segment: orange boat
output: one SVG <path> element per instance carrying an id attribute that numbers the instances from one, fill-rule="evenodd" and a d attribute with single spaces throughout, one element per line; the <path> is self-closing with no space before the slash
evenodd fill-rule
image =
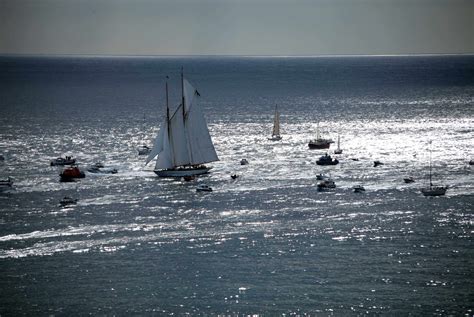
<path id="1" fill-rule="evenodd" d="M 76 178 L 83 178 L 85 177 L 85 173 L 80 170 L 77 166 L 72 166 L 74 167 L 70 167 L 66 168 L 60 173 L 61 181 L 71 181 L 75 179 Z"/>

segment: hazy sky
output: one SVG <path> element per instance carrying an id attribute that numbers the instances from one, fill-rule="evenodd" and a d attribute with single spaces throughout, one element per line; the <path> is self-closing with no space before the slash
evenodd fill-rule
<path id="1" fill-rule="evenodd" d="M 0 0 L 0 54 L 20 53 L 25 54 L 79 54 L 154 55 L 227 54 L 236 55 L 308 55 L 331 54 L 399 54 L 422 53 L 474 53 L 474 0 L 193 0 Z"/>

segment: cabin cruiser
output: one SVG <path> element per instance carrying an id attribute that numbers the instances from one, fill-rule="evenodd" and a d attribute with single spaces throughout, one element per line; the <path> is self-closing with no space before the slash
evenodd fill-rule
<path id="1" fill-rule="evenodd" d="M 336 159 L 332 159 L 332 157 L 326 153 L 326 154 L 320 157 L 316 163 L 318 165 L 336 165 L 340 162 Z"/>
<path id="2" fill-rule="evenodd" d="M 205 185 L 201 184 L 197 186 L 196 189 L 197 192 L 211 192 L 213 191 L 212 188 L 207 185 Z"/>
<path id="3" fill-rule="evenodd" d="M 361 185 L 357 185 L 353 187 L 354 193 L 360 193 L 365 192 L 365 188 Z"/>
<path id="4" fill-rule="evenodd" d="M 119 171 L 117 169 L 113 168 L 105 168 L 105 167 L 102 163 L 98 162 L 96 163 L 87 169 L 88 172 L 93 173 L 111 174 L 115 174 Z"/>
<path id="5" fill-rule="evenodd" d="M 79 178 L 83 178 L 85 177 L 85 173 L 78 168 L 80 167 L 74 166 L 70 167 L 68 167 L 63 170 L 60 174 L 60 180 L 63 182 L 74 181 L 74 179 Z"/>
<path id="6" fill-rule="evenodd" d="M 70 156 L 66 156 L 65 158 L 59 157 L 53 160 L 51 160 L 50 165 L 52 166 L 56 166 L 73 165 L 77 161 Z"/>

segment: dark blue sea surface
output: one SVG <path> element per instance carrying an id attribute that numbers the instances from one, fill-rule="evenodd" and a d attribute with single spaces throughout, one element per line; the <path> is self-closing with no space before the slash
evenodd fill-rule
<path id="1" fill-rule="evenodd" d="M 473 178 L 470 160 L 474 159 L 474 55 L 456 56 L 292 57 L 57 57 L 0 56 L 0 155 L 0 180 L 10 176 L 14 181 L 14 189 L 0 192 L 0 315 L 51 315 L 91 314 L 106 315 L 333 315 L 474 315 Z M 169 76 L 172 107 L 176 107 L 180 97 L 180 69 L 197 90 L 220 161 L 212 163 L 211 173 L 190 182 L 158 178 L 136 149 L 142 144 L 151 145 L 165 114 L 165 79 Z M 74 155 L 83 169 L 97 161 L 118 169 L 118 174 L 86 174 L 86 178 L 70 183 L 59 183 L 60 167 L 50 167 L 50 160 L 61 155 Z M 315 136 L 318 121 L 322 136 L 341 140 L 340 165 L 325 167 L 314 164 L 325 151 L 309 150 L 306 142 Z M 434 183 L 450 186 L 445 196 L 429 198 L 419 192 L 428 183 L 431 152 Z M 282 142 L 269 141 L 275 104 L 281 112 Z M 336 181 L 337 188 L 318 192 L 316 174 L 327 173 Z M 78 204 L 65 208 L 58 203 L 65 195 L 78 199 Z M 207 184 L 215 190 L 211 193 L 197 193 L 196 185 Z M 353 185 L 364 185 L 366 193 L 353 193 Z M 409 175 L 417 181 L 407 185 L 402 180 Z M 249 160 L 249 165 L 239 165 L 242 158 Z M 241 177 L 233 181 L 229 175 L 236 173 Z M 373 167 L 375 159 L 385 164 Z"/>

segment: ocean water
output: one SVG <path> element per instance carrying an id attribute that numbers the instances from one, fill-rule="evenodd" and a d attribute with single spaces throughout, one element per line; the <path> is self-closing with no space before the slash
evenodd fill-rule
<path id="1" fill-rule="evenodd" d="M 67 315 L 71 314 L 128 315 L 202 315 L 238 316 L 252 314 L 263 316 L 286 315 L 474 315 L 473 176 L 469 160 L 474 159 L 474 56 L 332 57 L 23 57 L 5 56 L 0 58 L 0 155 L 0 178 L 13 177 L 15 189 L 0 193 L 0 315 Z M 158 178 L 135 149 L 142 144 L 151 145 L 164 115 L 164 82 L 169 75 L 173 107 L 179 102 L 179 74 L 182 66 L 187 79 L 200 91 L 200 99 L 220 161 L 212 163 L 212 172 L 191 182 Z M 86 174 L 85 178 L 73 183 L 59 183 L 60 168 L 48 166 L 51 159 L 63 155 L 74 155 L 82 168 L 99 161 L 120 171 L 113 175 Z M 318 121 L 323 137 L 341 138 L 340 165 L 328 167 L 317 166 L 315 162 L 325 151 L 309 150 L 306 142 L 315 136 Z M 444 197 L 425 198 L 419 191 L 428 182 L 430 147 L 434 182 L 451 186 Z M 274 105 L 280 107 L 282 142 L 267 141 L 271 133 Z M 316 174 L 330 174 L 338 188 L 318 193 Z M 64 209 L 58 203 L 65 195 L 79 199 L 78 204 Z M 196 184 L 208 184 L 215 190 L 211 193 L 196 193 Z M 352 186 L 363 184 L 367 192 L 354 194 Z M 412 175 L 417 182 L 405 185 L 402 177 Z M 374 169 L 375 159 L 385 164 Z M 234 172 L 240 176 L 236 181 L 229 178 Z M 238 164 L 245 157 L 250 165 Z"/>

